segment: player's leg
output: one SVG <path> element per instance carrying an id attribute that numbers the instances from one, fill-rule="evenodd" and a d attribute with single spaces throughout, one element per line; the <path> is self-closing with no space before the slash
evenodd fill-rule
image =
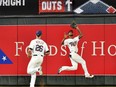
<path id="1" fill-rule="evenodd" d="M 42 66 L 41 66 L 43 62 L 43 57 L 39 56 L 38 57 L 38 63 L 36 63 L 35 70 L 37 67 L 37 73 L 38 71 L 40 76 L 41 75 L 43 74 L 42 70 Z"/>
<path id="2" fill-rule="evenodd" d="M 33 67 L 33 61 L 31 57 L 31 61 L 30 59 L 27 69 L 27 73 L 29 74 L 33 74 L 34 73 L 32 69 Z"/>
<path id="3" fill-rule="evenodd" d="M 36 73 L 35 73 L 31 74 L 31 76 L 30 87 L 34 87 L 36 79 Z"/>
<path id="4" fill-rule="evenodd" d="M 93 76 L 94 75 L 91 76 L 88 71 L 86 64 L 86 61 L 79 55 L 75 53 L 72 54 L 72 59 L 76 62 L 81 64 L 85 74 L 85 77 L 87 77 L 90 78 L 88 77 L 92 78 Z"/>
<path id="5" fill-rule="evenodd" d="M 77 70 L 78 65 L 75 61 L 70 58 L 70 59 L 72 66 L 63 66 L 59 69 L 58 74 L 63 71 L 68 70 L 66 71 Z"/>
<path id="6" fill-rule="evenodd" d="M 37 67 L 35 71 L 35 59 L 33 58 L 32 57 L 29 63 L 27 68 L 27 72 L 28 74 L 32 74 L 36 72 L 37 71 Z"/>
<path id="7" fill-rule="evenodd" d="M 42 58 L 37 56 L 33 56 L 30 61 L 27 68 L 27 72 L 28 74 L 32 74 L 36 72 L 39 72 L 37 71 L 41 69 L 41 67 L 40 66 L 36 66 L 41 62 Z"/>

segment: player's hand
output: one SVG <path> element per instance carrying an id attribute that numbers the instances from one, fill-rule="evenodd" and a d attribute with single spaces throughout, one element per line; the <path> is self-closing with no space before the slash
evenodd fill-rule
<path id="1" fill-rule="evenodd" d="M 28 58 L 32 57 L 32 52 L 28 47 L 27 50 L 27 57 L 30 57 Z"/>
<path id="2" fill-rule="evenodd" d="M 31 52 L 30 54 L 29 52 L 27 55 L 28 58 L 31 58 L 32 56 Z"/>

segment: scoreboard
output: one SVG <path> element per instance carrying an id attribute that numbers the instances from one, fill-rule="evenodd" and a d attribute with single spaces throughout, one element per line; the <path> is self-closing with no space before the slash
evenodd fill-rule
<path id="1" fill-rule="evenodd" d="M 73 14 L 115 14 L 116 12 L 116 2 L 113 0 L 0 0 L 0 15 L 38 15 L 43 14 L 41 15 L 48 14 L 54 14 L 52 13 L 59 14 L 63 14 L 61 13 L 66 14 L 70 13 Z"/>

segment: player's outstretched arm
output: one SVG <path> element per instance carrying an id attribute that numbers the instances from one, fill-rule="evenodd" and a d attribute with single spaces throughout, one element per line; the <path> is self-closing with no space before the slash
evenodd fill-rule
<path id="1" fill-rule="evenodd" d="M 77 25 L 76 29 L 79 33 L 79 39 L 83 37 L 83 35 L 81 31 L 78 27 Z"/>
<path id="2" fill-rule="evenodd" d="M 82 38 L 83 34 L 82 36 L 82 33 L 78 27 L 75 21 L 73 21 L 72 23 L 71 21 L 70 27 L 72 27 L 72 28 L 77 30 L 79 33 L 79 39 Z"/>
<path id="3" fill-rule="evenodd" d="M 64 45 L 64 42 L 68 35 L 65 33 L 64 36 L 63 40 L 61 41 L 61 45 Z"/>

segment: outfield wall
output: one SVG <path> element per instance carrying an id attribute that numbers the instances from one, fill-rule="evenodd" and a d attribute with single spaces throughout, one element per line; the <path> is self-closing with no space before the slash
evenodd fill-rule
<path id="1" fill-rule="evenodd" d="M 0 85 L 29 85 L 30 77 L 31 76 L 26 73 L 28 63 L 30 59 L 26 56 L 25 52 L 25 48 L 29 45 L 30 41 L 35 38 L 35 32 L 39 29 L 41 29 L 43 33 L 42 39 L 47 42 L 48 46 L 50 50 L 50 55 L 45 57 L 42 65 L 43 69 L 44 76 L 42 78 L 38 75 L 36 83 L 37 85 L 41 84 L 41 81 L 43 81 L 45 86 L 46 85 L 116 85 L 115 81 L 116 71 L 115 69 L 116 63 L 115 64 L 116 58 L 115 60 L 116 54 L 116 37 L 115 39 L 116 33 L 115 35 L 116 29 L 116 17 L 103 17 L 105 16 L 99 17 L 94 17 L 96 16 L 90 17 L 81 16 L 75 17 L 77 16 L 69 17 L 46 17 L 36 17 L 32 16 L 30 17 L 1 17 L 0 20 L 0 58 L 1 56 L 0 63 L 0 68 L 1 66 L 0 75 Z M 61 41 L 63 37 L 64 32 L 68 32 L 71 29 L 70 24 L 74 19 L 77 22 L 78 26 L 81 30 L 84 36 L 83 37 L 80 41 L 78 45 L 79 51 L 78 53 L 84 58 L 87 64 L 88 70 L 90 73 L 95 75 L 95 78 L 91 79 L 85 79 L 84 76 L 82 68 L 80 64 L 78 65 L 78 69 L 75 71 L 64 71 L 59 75 L 57 75 L 57 72 L 60 67 L 64 65 L 68 65 L 71 66 L 68 55 L 69 50 L 66 48 L 61 46 Z M 73 34 L 78 35 L 78 34 L 75 29 Z M 3 59 L 6 58 L 5 60 Z"/>

